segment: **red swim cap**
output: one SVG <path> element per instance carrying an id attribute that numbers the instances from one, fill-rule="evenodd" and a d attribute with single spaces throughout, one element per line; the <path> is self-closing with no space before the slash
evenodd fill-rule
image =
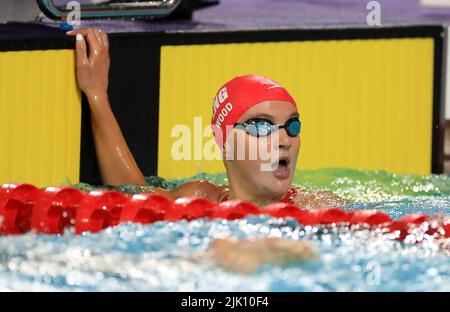
<path id="1" fill-rule="evenodd" d="M 284 101 L 293 105 L 297 108 L 295 101 L 290 95 L 287 90 L 276 82 L 266 77 L 257 75 L 247 75 L 236 77 L 222 86 L 215 96 L 213 104 L 212 122 L 212 127 L 216 141 L 220 147 L 223 147 L 227 137 L 227 127 L 233 126 L 244 113 L 252 107 L 264 101 Z"/>

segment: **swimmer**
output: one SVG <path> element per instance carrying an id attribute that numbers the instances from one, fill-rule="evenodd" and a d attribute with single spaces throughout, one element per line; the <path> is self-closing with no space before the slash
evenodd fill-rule
<path id="1" fill-rule="evenodd" d="M 143 192 L 150 192 L 164 195 L 174 200 L 183 197 L 201 197 L 218 202 L 235 199 L 254 202 L 263 205 L 280 201 L 290 202 L 303 208 L 326 207 L 342 207 L 347 202 L 332 193 L 320 191 L 314 192 L 292 188 L 292 181 L 300 146 L 300 118 L 295 101 L 283 87 L 266 77 L 251 75 L 236 77 L 220 88 L 213 102 L 212 124 L 216 141 L 221 149 L 229 183 L 229 186 L 218 186 L 206 180 L 188 182 L 171 191 L 146 185 L 145 179 L 127 145 L 117 121 L 111 109 L 107 92 L 110 61 L 108 35 L 98 29 L 80 29 L 67 34 L 76 37 L 76 74 L 78 85 L 87 97 L 91 112 L 91 123 L 102 182 L 108 185 L 140 185 Z M 261 238 L 254 240 L 233 240 L 229 239 L 215 240 L 209 248 L 209 253 L 214 261 L 223 268 L 239 273 L 250 274 L 266 263 L 270 263 L 283 266 L 293 261 L 312 259 L 314 253 L 307 243 L 284 239 Z M 277 151 L 275 159 L 270 158 L 271 167 L 261 170 L 267 159 L 258 156 L 252 159 L 237 157 L 243 149 L 248 156 L 252 146 L 268 145 L 268 151 Z"/>
<path id="2" fill-rule="evenodd" d="M 282 201 L 295 204 L 302 208 L 329 207 L 343 207 L 346 201 L 330 192 L 322 191 L 309 191 L 292 187 L 292 181 L 300 148 L 300 138 L 301 122 L 296 103 L 285 88 L 269 78 L 256 75 L 248 75 L 236 77 L 218 89 L 217 94 L 213 101 L 211 124 L 214 130 L 215 138 L 221 150 L 229 184 L 225 186 L 216 185 L 206 180 L 188 182 L 173 190 L 146 186 L 145 179 L 129 149 L 110 106 L 107 92 L 110 63 L 108 35 L 98 29 L 79 29 L 67 34 L 76 37 L 76 74 L 78 85 L 87 97 L 91 112 L 91 123 L 96 151 L 103 184 L 119 186 L 126 185 L 139 185 L 144 192 L 151 192 L 164 195 L 174 200 L 183 197 L 201 197 L 218 202 L 235 199 L 254 202 L 261 205 Z M 267 160 L 258 154 L 252 160 L 249 156 L 251 149 L 259 145 L 264 145 L 269 152 L 277 151 L 276 157 L 271 159 L 267 170 Z M 243 150 L 245 157 L 238 157 Z M 266 169 L 262 169 L 266 163 Z"/>

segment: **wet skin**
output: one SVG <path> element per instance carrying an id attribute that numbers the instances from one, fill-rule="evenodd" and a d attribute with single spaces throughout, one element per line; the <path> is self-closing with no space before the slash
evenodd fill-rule
<path id="1" fill-rule="evenodd" d="M 249 135 L 246 131 L 239 129 L 233 129 L 227 140 L 224 153 L 232 156 L 231 160 L 225 159 L 224 161 L 229 183 L 229 198 L 249 201 L 266 203 L 278 201 L 288 192 L 291 187 L 300 145 L 300 136 L 290 137 L 284 129 L 280 129 L 265 137 L 257 137 Z M 239 118 L 238 123 L 244 123 L 251 119 L 260 118 L 266 119 L 276 125 L 281 125 L 290 119 L 299 116 L 296 107 L 287 102 L 279 101 L 265 101 L 252 107 Z M 261 151 L 268 151 L 271 157 L 267 160 Z M 244 159 L 238 157 L 238 153 L 243 153 Z M 280 159 L 284 160 L 283 165 L 278 164 Z M 253 154 L 257 157 L 249 157 Z"/>

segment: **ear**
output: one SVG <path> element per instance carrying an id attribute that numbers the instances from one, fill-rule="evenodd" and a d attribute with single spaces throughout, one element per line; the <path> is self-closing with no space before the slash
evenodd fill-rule
<path id="1" fill-rule="evenodd" d="M 222 129 L 218 126 L 215 124 L 211 124 L 210 126 L 214 137 L 216 141 L 217 145 L 218 143 L 219 148 L 223 146 L 223 136 Z"/>
<path id="2" fill-rule="evenodd" d="M 225 161 L 230 162 L 234 160 L 235 160 L 236 156 L 234 143 L 234 139 L 232 138 L 228 138 L 223 146 L 222 151 L 222 159 Z M 231 137 L 234 134 L 230 134 Z"/>

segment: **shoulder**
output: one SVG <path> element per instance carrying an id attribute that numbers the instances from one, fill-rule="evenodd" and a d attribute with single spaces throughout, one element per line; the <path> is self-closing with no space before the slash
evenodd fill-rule
<path id="1" fill-rule="evenodd" d="M 183 184 L 174 190 L 170 192 L 173 199 L 184 197 L 200 197 L 208 199 L 214 201 L 220 201 L 224 196 L 228 190 L 227 186 L 217 185 L 207 180 L 195 180 Z"/>

